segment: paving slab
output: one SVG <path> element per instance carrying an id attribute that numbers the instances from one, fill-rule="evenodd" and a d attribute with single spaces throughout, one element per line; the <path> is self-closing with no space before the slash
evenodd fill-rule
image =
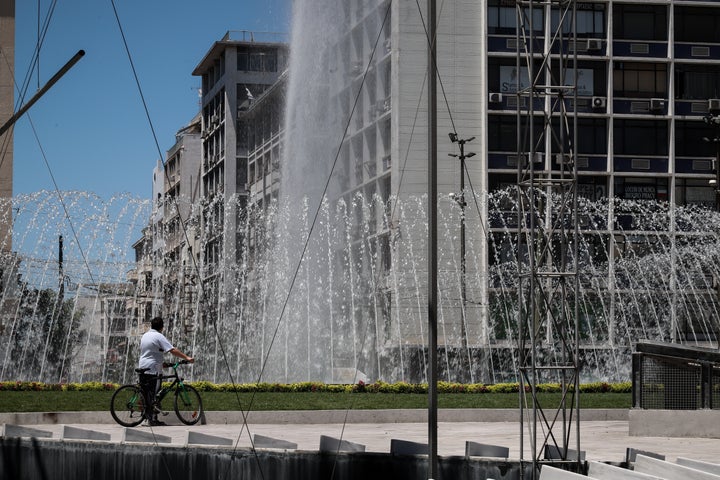
<path id="1" fill-rule="evenodd" d="M 588 464 L 588 476 L 600 480 L 664 480 L 660 477 L 654 476 L 613 465 L 595 461 L 590 461 Z"/>
<path id="2" fill-rule="evenodd" d="M 40 429 L 27 426 L 23 426 L 11 424 L 2 424 L 1 429 L 0 436 L 8 438 L 14 437 L 43 438 L 51 438 L 54 434 L 46 429 Z"/>
<path id="3" fill-rule="evenodd" d="M 325 435 L 321 435 L 320 438 L 319 451 L 332 453 L 337 452 L 364 452 L 366 447 L 360 444 Z"/>
<path id="4" fill-rule="evenodd" d="M 153 432 L 170 438 L 172 444 L 186 445 L 188 431 L 233 439 L 237 448 L 250 448 L 252 435 L 257 434 L 279 439 L 297 444 L 298 450 L 318 451 L 320 439 L 323 435 L 364 445 L 367 452 L 390 453 L 391 438 L 399 438 L 420 443 L 427 443 L 428 431 L 427 424 L 421 421 L 409 422 L 349 423 L 345 425 L 341 422 L 293 423 L 291 412 L 285 412 L 277 423 L 226 423 L 212 423 L 209 411 L 208 424 L 189 426 L 171 421 L 172 414 L 164 420 L 171 425 L 152 428 Z M 686 438 L 630 436 L 628 420 L 582 420 L 580 428 L 581 449 L 585 451 L 587 460 L 619 463 L 625 461 L 627 447 L 663 454 L 668 461 L 674 462 L 679 456 L 707 462 L 717 462 L 720 445 L 720 439 L 706 438 Z M 508 446 L 510 459 L 520 459 L 520 427 L 518 422 L 482 422 L 438 422 L 438 454 L 445 456 L 464 456 L 467 441 Z M 108 422 L 70 424 L 70 426 L 108 433 L 111 437 L 111 441 L 121 443 L 124 439 L 124 427 Z M 28 424 L 23 426 L 49 431 L 56 438 L 60 438 L 64 425 L 52 424 Z M 525 458 L 531 458 L 528 441 L 524 441 Z M 151 430 L 147 427 L 136 427 L 135 430 Z M 574 445 L 574 435 L 570 441 Z"/>
<path id="5" fill-rule="evenodd" d="M 256 448 L 267 448 L 280 449 L 293 450 L 297 449 L 297 443 L 278 438 L 276 438 L 258 434 L 256 433 L 253 437 L 253 443 Z"/>
<path id="6" fill-rule="evenodd" d="M 688 467 L 649 457 L 638 455 L 635 464 L 635 470 L 640 472 L 658 476 L 670 480 L 720 480 L 720 476 Z"/>
<path id="7" fill-rule="evenodd" d="M 720 476 L 720 464 L 717 463 L 705 462 L 688 458 L 679 457 L 676 462 L 680 465 L 686 466 L 694 469 L 714 474 Z"/>
<path id="8" fill-rule="evenodd" d="M 229 446 L 234 444 L 234 441 L 232 439 L 195 431 L 193 430 L 189 430 L 185 433 L 187 434 L 186 443 L 188 445 L 214 445 L 218 446 L 222 445 Z"/>
<path id="9" fill-rule="evenodd" d="M 102 441 L 110 441 L 112 436 L 108 433 L 76 427 L 68 425 L 63 425 L 62 439 L 80 439 Z"/>
<path id="10" fill-rule="evenodd" d="M 123 434 L 121 442 L 160 443 L 173 443 L 172 437 L 158 433 L 154 429 L 148 428 L 146 430 L 135 428 L 124 428 Z"/>

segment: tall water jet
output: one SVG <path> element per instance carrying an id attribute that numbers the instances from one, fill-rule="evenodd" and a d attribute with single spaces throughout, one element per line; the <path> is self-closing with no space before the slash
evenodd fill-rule
<path id="1" fill-rule="evenodd" d="M 360 340 L 372 342 L 374 332 L 360 313 L 359 303 L 371 301 L 362 270 L 361 245 L 348 244 L 347 234 L 353 206 L 328 202 L 329 197 L 337 199 L 340 191 L 338 156 L 349 119 L 349 110 L 340 108 L 336 93 L 344 77 L 350 74 L 345 63 L 338 58 L 337 46 L 343 29 L 347 26 L 345 11 L 348 7 L 329 0 L 294 3 L 287 103 L 285 148 L 279 204 L 282 215 L 275 225 L 276 242 L 273 247 L 275 281 L 266 293 L 274 300 L 268 315 L 263 318 L 263 350 L 268 356 L 264 377 L 287 380 L 356 381 L 355 369 L 367 370 L 359 354 L 371 348 Z M 375 1 L 363 0 L 353 7 L 360 11 Z M 356 97 L 361 86 L 355 83 L 348 96 Z"/>

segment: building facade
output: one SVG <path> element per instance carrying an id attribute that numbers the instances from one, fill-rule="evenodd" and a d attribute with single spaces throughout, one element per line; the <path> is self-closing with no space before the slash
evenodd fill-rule
<path id="1" fill-rule="evenodd" d="M 519 8 L 514 0 L 445 5 L 438 19 L 437 63 L 441 94 L 438 104 L 440 342 L 447 379 L 495 381 L 514 377 L 517 294 L 513 291 L 518 260 L 518 182 L 520 116 L 541 131 L 547 117 L 552 131 L 563 116 L 554 113 L 553 98 L 528 99 L 522 95 L 532 81 L 523 62 L 551 62 L 546 72 L 549 85 L 560 70 L 564 53 L 542 50 L 554 47 L 549 38 L 559 31 L 571 52 L 573 80 L 566 86 L 576 92 L 569 114 L 573 142 L 559 154 L 553 142 L 543 139 L 532 159 L 538 172 L 555 172 L 570 154 L 577 165 L 577 197 L 585 209 L 576 217 L 582 236 L 582 344 L 595 363 L 628 363 L 604 378 L 623 376 L 630 363 L 622 360 L 637 336 L 714 344 L 720 329 L 715 287 L 720 276 L 710 262 L 682 263 L 683 247 L 711 235 L 705 225 L 681 226 L 677 219 L 694 207 L 709 213 L 714 207 L 719 132 L 712 120 L 720 110 L 720 40 L 713 25 L 720 21 L 718 3 L 685 0 L 576 2 L 575 24 L 563 17 L 554 2 Z M 372 359 L 363 369 L 371 378 L 422 380 L 427 339 L 427 39 L 416 4 L 373 0 L 332 6 L 336 33 L 312 58 L 320 80 L 307 87 L 323 92 L 321 111 L 331 112 L 342 133 L 337 140 L 337 161 L 328 193 L 331 202 L 343 202 L 343 224 L 337 227 L 348 233 L 328 257 L 331 284 L 317 282 L 355 332 L 366 332 Z M 266 326 L 257 338 L 247 328 L 263 321 L 267 258 L 264 215 L 281 196 L 288 174 L 301 185 L 323 168 L 312 168 L 335 159 L 313 159 L 303 168 L 298 148 L 286 143 L 282 105 L 298 96 L 293 77 L 280 74 L 287 64 L 287 46 L 229 33 L 212 47 L 193 73 L 203 78 L 199 244 L 196 251 L 204 293 L 196 294 L 214 302 L 204 313 L 220 320 L 221 332 L 253 342 L 255 364 L 265 351 Z M 522 32 L 517 31 L 518 15 L 533 29 L 533 48 L 523 47 Z M 357 365 L 357 358 L 344 354 L 328 361 L 336 369 Z M 644 267 L 649 281 L 628 262 L 654 258 L 662 267 Z M 464 141 L 465 172 L 458 160 L 458 139 Z M 648 274 L 654 268 L 681 272 L 667 277 Z M 238 373 L 245 360 L 235 357 Z"/>
<path id="2" fill-rule="evenodd" d="M 239 220 L 248 204 L 249 189 L 248 184 L 249 164 L 248 126 L 244 122 L 245 112 L 253 101 L 276 82 L 287 64 L 287 46 L 280 35 L 242 32 L 229 32 L 219 41 L 214 44 L 192 73 L 202 78 L 202 115 L 201 228 L 205 235 L 201 241 L 201 278 L 205 291 L 205 315 L 222 318 L 227 299 L 225 287 L 237 284 L 237 267 L 243 254 L 244 233 Z"/>

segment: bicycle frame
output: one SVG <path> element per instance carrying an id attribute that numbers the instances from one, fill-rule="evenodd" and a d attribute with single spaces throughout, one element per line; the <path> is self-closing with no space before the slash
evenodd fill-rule
<path id="1" fill-rule="evenodd" d="M 160 402 L 171 392 L 175 392 L 173 406 L 174 410 L 180 421 L 187 425 L 193 425 L 203 418 L 202 400 L 196 389 L 190 385 L 186 385 L 177 370 L 178 366 L 191 363 L 185 360 L 172 363 L 164 363 L 162 368 L 172 368 L 172 372 L 168 375 L 162 374 L 142 376 L 147 369 L 135 369 L 140 375 L 137 382 L 133 384 L 122 385 L 113 394 L 110 407 L 113 418 L 120 424 L 126 427 L 133 427 L 139 425 L 143 419 L 150 419 L 150 415 L 162 414 L 166 416 L 168 412 L 161 411 Z M 163 380 L 173 380 L 168 384 L 162 385 Z"/>
<path id="2" fill-rule="evenodd" d="M 177 368 L 182 362 L 177 361 L 172 364 L 165 364 L 173 369 L 173 373 L 168 375 L 158 375 L 159 379 L 161 382 L 166 379 L 173 379 L 172 383 L 168 386 L 161 387 L 161 388 L 156 395 L 156 403 L 160 403 L 165 397 L 165 396 L 176 388 L 179 388 L 185 400 L 187 395 L 184 387 L 183 378 L 178 375 Z"/>

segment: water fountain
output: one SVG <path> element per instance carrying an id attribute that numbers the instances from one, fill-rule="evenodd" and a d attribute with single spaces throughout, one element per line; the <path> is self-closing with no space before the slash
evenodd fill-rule
<path id="1" fill-rule="evenodd" d="M 54 191 L 12 198 L 14 232 L 12 251 L 3 257 L 0 339 L 0 380 L 85 381 L 128 381 L 132 376 L 141 326 L 139 304 L 161 306 L 169 322 L 166 334 L 182 349 L 204 359 L 193 367 L 191 378 L 222 382 L 321 380 L 331 382 L 425 380 L 426 334 L 426 197 L 364 190 L 341 196 L 346 166 L 334 167 L 353 97 L 363 85 L 354 79 L 350 90 L 338 93 L 334 75 L 342 78 L 353 66 L 328 49 L 328 40 L 340 26 L 334 1 L 295 3 L 292 74 L 288 89 L 287 138 L 285 180 L 280 201 L 261 211 L 228 197 L 243 208 L 239 230 L 258 233 L 257 237 L 244 236 L 243 256 L 219 275 L 227 279 L 222 299 L 199 296 L 197 281 L 180 286 L 164 280 L 169 273 L 194 268 L 160 255 L 145 281 L 153 298 L 138 299 L 138 291 L 128 284 L 128 273 L 138 276 L 131 249 L 152 216 L 152 202 L 120 196 L 106 200 L 83 192 L 65 192 L 62 204 Z M 694 206 L 670 208 L 669 204 L 608 199 L 592 202 L 580 199 L 579 221 L 584 232 L 579 248 L 581 349 L 584 357 L 583 380 L 628 380 L 630 369 L 629 353 L 634 340 L 646 338 L 717 346 L 720 316 L 717 215 Z M 516 216 L 516 192 L 511 189 L 491 192 L 465 192 L 468 216 L 466 305 L 461 304 L 459 241 L 460 208 L 447 198 L 439 198 L 439 301 L 440 375 L 442 379 L 489 382 L 517 380 Z M 384 17 L 375 15 L 362 40 L 369 43 L 381 33 Z M 195 304 L 188 310 L 178 300 L 181 288 L 195 289 Z M 365 0 L 344 14 L 358 16 L 377 1 Z M 314 100 L 346 95 L 341 109 L 330 108 L 333 102 Z M 359 128 L 378 111 L 364 110 L 353 128 Z M 59 235 L 65 238 L 62 268 L 56 254 Z M 200 315 L 223 301 L 222 315 Z M 158 231 L 152 250 L 161 252 L 164 232 Z M 199 234 L 201 242 L 214 231 L 211 224 Z M 490 212 L 486 223 L 480 224 L 478 210 Z M 458 319 L 463 308 L 469 321 L 463 326 Z M 488 251 L 488 268 L 481 260 Z"/>
<path id="2" fill-rule="evenodd" d="M 86 192 L 55 192 L 41 191 L 30 195 L 21 195 L 5 201 L 2 212 L 12 212 L 13 239 L 0 239 L 5 251 L 2 258 L 2 285 L 0 303 L 0 378 L 6 380 L 45 381 L 49 382 L 101 380 L 108 368 L 114 369 L 112 353 L 120 342 L 113 338 L 116 333 L 137 330 L 137 322 L 127 310 L 134 291 L 127 284 L 126 273 L 135 267 L 132 245 L 147 222 L 151 205 L 149 201 L 119 194 L 107 200 Z"/>
<path id="3" fill-rule="evenodd" d="M 423 281 L 423 240 L 395 233 L 388 248 L 394 253 L 404 248 L 406 265 L 384 264 L 382 253 L 371 242 L 355 243 L 352 230 L 373 228 L 369 221 L 357 225 L 353 210 L 391 212 L 378 196 L 368 199 L 358 196 L 351 203 L 324 201 L 291 295 L 291 303 L 278 327 L 278 309 L 289 281 L 278 282 L 275 273 L 296 261 L 299 249 L 249 251 L 236 268 L 254 282 L 249 292 L 239 288 L 232 297 L 238 314 L 218 319 L 217 324 L 235 381 L 257 381 L 263 360 L 268 357 L 263 381 L 342 380 L 335 376 L 356 368 L 370 379 L 423 381 L 424 291 L 416 287 Z M 138 331 L 134 292 L 127 284 L 127 273 L 135 266 L 129 253 L 139 231 L 146 226 L 150 203 L 123 196 L 104 201 L 90 194 L 66 192 L 65 203 L 78 237 L 74 237 L 55 193 L 43 192 L 13 199 L 15 227 L 14 255 L 4 256 L 1 379 L 57 381 L 122 380 L 133 367 Z M 630 368 L 629 353 L 635 340 L 650 339 L 716 346 L 720 306 L 717 290 L 720 269 L 716 214 L 695 206 L 671 208 L 666 204 L 608 200 L 597 202 L 581 201 L 580 219 L 588 229 L 580 246 L 582 295 L 580 306 L 584 380 L 628 380 Z M 447 253 L 440 267 L 440 296 L 441 378 L 455 381 L 458 370 L 475 368 L 478 381 L 500 382 L 516 378 L 514 335 L 516 331 L 514 192 L 500 191 L 476 199 L 487 204 L 490 212 L 488 241 L 490 249 L 487 343 L 469 337 L 470 358 L 458 352 L 459 332 L 451 332 L 460 287 L 456 245 L 458 208 L 446 200 L 440 199 L 441 246 Z M 217 339 L 211 325 L 199 325 L 189 334 L 176 327 L 168 332 L 176 343 L 207 358 L 195 367 L 194 378 L 227 381 Z M 264 216 L 246 215 L 247 222 L 261 221 L 284 231 L 287 217 L 310 225 L 314 212 L 303 203 L 295 209 L 270 209 Z M 420 218 L 426 203 L 422 197 L 395 204 L 401 218 Z M 58 235 L 64 236 L 63 289 L 59 290 Z M 468 236 L 468 258 L 474 259 L 484 237 Z M 468 289 L 476 288 L 483 273 L 469 267 Z M 394 298 L 394 292 L 416 292 L 404 298 Z M 58 296 L 62 296 L 64 307 L 58 310 Z M 254 278 L 248 268 L 261 272 Z M 75 317 L 70 329 L 66 320 Z"/>

